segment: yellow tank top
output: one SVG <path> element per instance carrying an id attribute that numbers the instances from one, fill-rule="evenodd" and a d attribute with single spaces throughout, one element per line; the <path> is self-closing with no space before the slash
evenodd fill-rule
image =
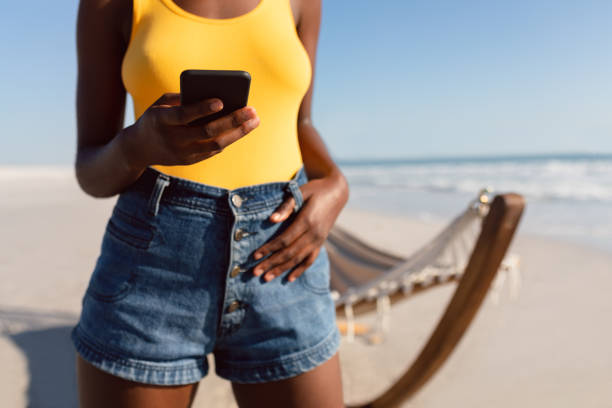
<path id="1" fill-rule="evenodd" d="M 251 84 L 248 104 L 255 108 L 260 118 L 260 125 L 244 137 L 228 146 L 220 153 L 195 164 L 173 166 L 151 165 L 155 169 L 170 175 L 229 189 L 261 183 L 290 180 L 303 163 L 297 135 L 297 114 L 304 95 L 309 87 L 312 71 L 309 57 L 297 34 L 289 0 L 263 0 L 249 12 L 233 18 L 223 19 L 205 18 L 182 9 L 171 0 L 134 0 L 133 18 L 130 42 L 122 63 L 121 74 L 124 86 L 132 97 L 136 119 L 165 92 L 180 92 L 180 73 L 186 69 L 212 69 L 243 70 L 251 73 Z"/>

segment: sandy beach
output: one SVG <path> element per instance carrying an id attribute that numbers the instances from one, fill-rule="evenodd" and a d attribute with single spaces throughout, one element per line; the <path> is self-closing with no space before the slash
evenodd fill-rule
<path id="1" fill-rule="evenodd" d="M 511 299 L 507 287 L 502 288 L 497 305 L 488 296 L 468 332 L 450 358 L 433 379 L 404 407 L 612 407 L 612 353 L 608 350 L 612 341 L 610 289 L 612 285 L 612 254 L 581 245 L 523 234 L 520 229 L 510 251 L 521 256 L 522 287 L 516 299 Z M 0 178 L 0 329 L 0 361 L 4 362 L 0 375 L 0 407 L 77 407 L 74 353 L 69 334 L 78 317 L 81 299 L 96 259 L 106 222 L 116 199 L 95 199 L 82 192 L 71 177 L 59 174 L 40 180 L 29 178 Z M 349 342 L 343 339 L 340 353 L 346 401 L 352 403 L 365 400 L 381 392 L 403 371 L 426 339 L 455 287 L 451 285 L 432 290 L 395 306 L 391 314 L 391 330 L 384 344 L 372 346 L 359 339 Z M 400 217 L 378 214 L 346 207 L 337 222 L 370 242 L 390 251 L 407 255 L 432 237 L 443 225 L 415 220 L 408 215 Z M 201 383 L 194 407 L 235 407 L 229 385 L 212 372 Z M 458 203 L 457 211 L 461 211 L 465 203 Z"/>

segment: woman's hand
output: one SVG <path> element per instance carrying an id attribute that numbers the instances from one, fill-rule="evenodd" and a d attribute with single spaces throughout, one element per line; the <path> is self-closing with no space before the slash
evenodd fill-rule
<path id="1" fill-rule="evenodd" d="M 188 165 L 201 161 L 221 152 L 224 148 L 247 134 L 259 125 L 259 118 L 253 108 L 249 106 L 242 108 L 202 126 L 187 125 L 193 120 L 210 115 L 222 109 L 223 105 L 221 100 L 214 98 L 205 100 L 189 105 L 180 105 L 180 93 L 166 93 L 148 108 L 139 118 L 134 125 L 133 135 L 126 149 L 132 165 L 138 168 L 144 168 L 151 164 L 168 165 Z"/>
<path id="2" fill-rule="evenodd" d="M 314 179 L 300 186 L 304 199 L 304 203 L 294 220 L 279 236 L 260 247 L 253 255 L 256 260 L 270 254 L 268 258 L 258 264 L 253 270 L 254 276 L 259 276 L 265 273 L 264 280 L 269 281 L 280 275 L 287 270 L 297 266 L 287 278 L 291 282 L 301 275 L 315 260 L 335 221 L 348 199 L 348 185 L 343 175 L 339 172 L 323 178 Z M 295 206 L 295 199 L 291 197 L 282 203 L 270 217 L 271 222 L 281 222 L 288 218 Z"/>

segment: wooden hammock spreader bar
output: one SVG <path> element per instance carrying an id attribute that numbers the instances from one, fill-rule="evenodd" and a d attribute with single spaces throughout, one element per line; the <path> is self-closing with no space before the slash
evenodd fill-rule
<path id="1" fill-rule="evenodd" d="M 490 206 L 489 212 L 482 223 L 482 229 L 464 272 L 454 293 L 446 309 L 437 326 L 418 356 L 405 373 L 387 390 L 380 396 L 365 404 L 351 406 L 348 408 L 383 408 L 398 407 L 401 403 L 408 399 L 427 382 L 446 360 L 455 348 L 475 316 L 499 268 L 520 220 L 525 204 L 523 197 L 517 194 L 510 193 L 496 196 Z"/>

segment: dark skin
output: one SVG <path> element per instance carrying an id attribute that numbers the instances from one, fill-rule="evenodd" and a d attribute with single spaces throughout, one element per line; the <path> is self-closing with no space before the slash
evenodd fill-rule
<path id="1" fill-rule="evenodd" d="M 253 107 L 248 106 L 198 129 L 185 126 L 188 122 L 220 109 L 212 99 L 181 107 L 179 94 L 169 93 L 163 95 L 145 111 L 133 125 L 122 129 L 126 92 L 121 81 L 120 66 L 128 44 L 131 30 L 132 1 L 118 0 L 80 0 L 77 24 L 78 80 L 77 85 L 77 126 L 78 142 L 75 168 L 78 182 L 85 192 L 95 197 L 111 197 L 121 192 L 137 179 L 148 166 L 153 164 L 176 165 L 192 164 L 211 157 L 258 126 L 259 118 Z M 301 275 L 314 261 L 331 228 L 348 199 L 348 183 L 338 167 L 332 160 L 323 141 L 311 121 L 311 105 L 313 86 L 312 81 L 300 107 L 297 120 L 298 137 L 305 169 L 310 180 L 300 188 L 304 197 L 304 204 L 289 227 L 281 234 L 258 249 L 256 253 L 270 256 L 259 264 L 267 282 L 293 268 L 288 278 L 292 281 Z M 337 354 L 328 361 L 308 372 L 289 379 L 261 384 L 231 384 L 239 407 L 281 406 L 286 407 L 343 407 L 339 359 Z M 199 383 L 179 386 L 154 386 L 127 381 L 100 371 L 77 356 L 77 375 L 82 408 L 107 407 L 190 407 Z M 321 0 L 290 0 L 298 35 L 310 57 L 314 77 L 314 69 L 321 14 Z M 208 18 L 231 18 L 248 12 L 257 6 L 260 0 L 174 0 L 177 5 L 187 11 Z M 287 198 L 269 219 L 273 222 L 282 222 L 292 213 L 295 202 L 293 198 Z"/>

